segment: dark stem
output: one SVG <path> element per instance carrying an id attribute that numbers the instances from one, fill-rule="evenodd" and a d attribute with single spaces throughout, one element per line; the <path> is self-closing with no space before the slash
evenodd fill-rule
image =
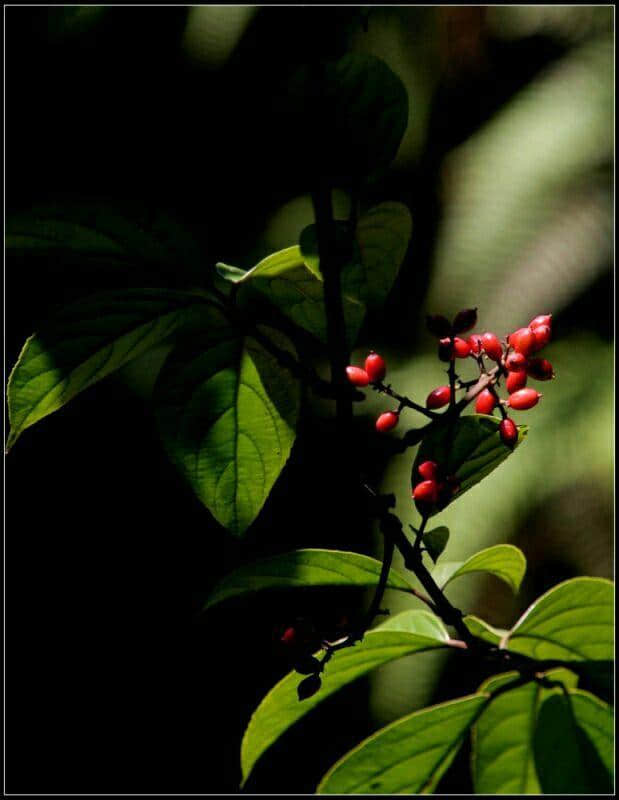
<path id="1" fill-rule="evenodd" d="M 371 605 L 367 613 L 364 630 L 367 630 L 380 610 L 380 605 L 382 601 L 392 563 L 394 551 L 394 543 L 390 536 L 384 536 L 384 549 L 382 566 L 380 576 Z"/>
<path id="2" fill-rule="evenodd" d="M 400 408 L 407 407 L 419 412 L 429 418 L 436 419 L 442 416 L 416 403 L 409 398 L 398 393 L 392 389 L 391 385 L 386 385 L 381 382 L 376 382 L 371 384 L 374 389 L 379 392 L 387 395 L 398 401 Z"/>

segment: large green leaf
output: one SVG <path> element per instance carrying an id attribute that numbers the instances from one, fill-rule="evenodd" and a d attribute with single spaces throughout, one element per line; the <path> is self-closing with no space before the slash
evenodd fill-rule
<path id="1" fill-rule="evenodd" d="M 425 461 L 430 460 L 435 462 L 449 475 L 456 475 L 460 484 L 460 490 L 446 503 L 439 507 L 433 507 L 429 516 L 437 513 L 478 483 L 495 469 L 511 454 L 512 450 L 501 441 L 499 431 L 500 421 L 492 416 L 475 414 L 451 420 L 441 420 L 423 440 L 413 465 L 411 480 L 414 487 L 419 481 L 418 466 Z M 515 447 L 521 443 L 528 431 L 527 426 L 518 426 L 519 435 Z"/>
<path id="2" fill-rule="evenodd" d="M 453 760 L 468 731 L 488 701 L 488 696 L 481 694 L 475 694 L 418 711 L 382 729 L 347 754 L 329 770 L 320 783 L 317 792 L 328 794 L 415 794 L 432 792 L 438 782 Z"/>
<path id="3" fill-rule="evenodd" d="M 579 577 L 564 582 L 554 587 L 536 600 L 525 612 L 503 640 L 502 647 L 540 660 L 553 659 L 564 661 L 602 662 L 612 660 L 613 652 L 614 584 L 603 578 Z"/>
<path id="4" fill-rule="evenodd" d="M 449 641 L 449 635 L 438 619 L 433 615 L 423 610 L 410 610 L 397 615 L 367 633 L 361 643 L 336 653 L 325 669 L 322 678 L 322 686 L 319 692 L 300 702 L 296 694 L 300 676 L 295 672 L 290 673 L 274 687 L 262 701 L 251 718 L 242 742 L 241 761 L 243 778 L 245 782 L 258 759 L 288 728 L 326 698 L 346 685 L 381 665 L 412 653 L 447 646 Z"/>
<path id="5" fill-rule="evenodd" d="M 562 689 L 546 688 L 535 682 L 531 682 L 522 686 L 505 691 L 494 698 L 475 723 L 472 734 L 473 745 L 471 763 L 475 792 L 479 794 L 519 794 L 540 793 L 540 786 L 535 766 L 533 738 L 539 708 L 544 699 Z M 491 694 L 518 678 L 520 673 L 512 672 L 492 677 L 480 686 L 478 691 Z M 568 687 L 576 687 L 578 677 L 564 668 L 545 673 L 547 677 Z"/>
<path id="6" fill-rule="evenodd" d="M 205 608 L 213 606 L 228 598 L 245 595 L 265 589 L 278 589 L 310 586 L 314 587 L 337 586 L 366 587 L 375 586 L 378 582 L 382 565 L 378 560 L 357 553 L 320 549 L 302 549 L 257 561 L 239 568 L 222 579 L 214 588 L 206 603 Z M 392 568 L 387 583 L 388 588 L 410 591 L 412 585 Z"/>
<path id="7" fill-rule="evenodd" d="M 504 544 L 490 547 L 480 551 L 463 562 L 445 562 L 435 568 L 432 574 L 435 581 L 443 589 L 453 580 L 463 575 L 475 572 L 486 572 L 494 575 L 506 583 L 514 592 L 518 591 L 526 570 L 526 558 L 520 549 L 512 545 Z"/>
<path id="8" fill-rule="evenodd" d="M 8 381 L 8 404 L 11 429 L 7 444 L 9 449 L 25 429 L 63 406 L 77 394 L 147 351 L 202 313 L 207 308 L 194 293 L 167 290 L 138 289 L 94 295 L 65 308 L 27 340 Z"/>
<path id="9" fill-rule="evenodd" d="M 236 535 L 242 534 L 256 517 L 288 458 L 294 441 L 300 398 L 299 384 L 265 348 L 249 335 L 245 336 L 230 327 L 218 312 L 212 311 L 209 330 L 183 338 L 170 354 L 159 375 L 154 393 L 157 418 L 165 447 L 200 499 L 222 525 Z M 292 345 L 279 333 L 263 327 L 262 332 L 281 348 L 292 351 Z"/>
<path id="10" fill-rule="evenodd" d="M 613 786 L 613 765 L 614 757 L 613 716 L 611 707 L 587 692 L 572 689 L 566 693 L 556 693 L 544 700 L 540 707 L 533 742 L 536 768 L 542 793 L 564 795 L 611 794 Z"/>

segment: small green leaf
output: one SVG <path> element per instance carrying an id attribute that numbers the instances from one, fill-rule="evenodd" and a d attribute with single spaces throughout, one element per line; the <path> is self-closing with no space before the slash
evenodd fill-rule
<path id="1" fill-rule="evenodd" d="M 437 584 L 443 589 L 453 580 L 463 575 L 475 572 L 486 572 L 494 575 L 507 584 L 514 592 L 518 591 L 526 570 L 526 559 L 522 551 L 512 545 L 505 544 L 490 547 L 480 551 L 463 562 L 446 562 L 437 567 L 433 572 L 433 577 Z"/>
<path id="2" fill-rule="evenodd" d="M 429 516 L 433 516 L 478 483 L 500 465 L 513 451 L 501 441 L 499 431 L 500 421 L 491 416 L 476 414 L 450 420 L 441 420 L 423 440 L 412 468 L 411 482 L 414 487 L 418 481 L 418 466 L 425 461 L 430 460 L 435 462 L 449 475 L 455 475 L 460 483 L 460 489 L 447 503 L 433 508 Z M 519 436 L 514 448 L 518 447 L 528 432 L 527 426 L 518 426 Z"/>
<path id="3" fill-rule="evenodd" d="M 436 563 L 438 559 L 443 552 L 448 542 L 450 533 L 448 528 L 445 526 L 440 526 L 424 534 L 423 539 L 423 544 L 433 562 Z"/>
<path id="4" fill-rule="evenodd" d="M 241 754 L 242 774 L 245 783 L 259 757 L 293 724 L 326 698 L 344 686 L 383 664 L 416 652 L 447 646 L 449 635 L 438 619 L 433 615 L 423 610 L 410 610 L 390 618 L 386 623 L 369 631 L 358 645 L 338 651 L 326 667 L 322 677 L 322 688 L 317 694 L 300 703 L 297 696 L 298 674 L 294 672 L 290 673 L 277 684 L 262 701 L 252 716 L 243 738 Z"/>
<path id="5" fill-rule="evenodd" d="M 234 266 L 219 262 L 215 266 L 217 272 L 219 276 L 228 281 L 235 284 L 241 282 L 247 274 L 247 271 Z"/>
<path id="6" fill-rule="evenodd" d="M 613 652 L 614 584 L 609 580 L 591 577 L 579 577 L 564 582 L 554 587 L 536 600 L 524 613 L 505 638 L 501 647 L 541 660 L 554 659 L 564 661 L 602 662 L 612 660 Z"/>
<path id="7" fill-rule="evenodd" d="M 302 549 L 260 560 L 239 568 L 221 580 L 214 588 L 205 605 L 205 609 L 215 605 L 231 597 L 244 595 L 266 589 L 277 589 L 307 586 L 347 586 L 366 587 L 375 586 L 379 579 L 382 564 L 377 560 L 357 553 L 320 549 Z M 392 569 L 387 584 L 388 588 L 410 591 L 412 585 Z"/>
<path id="8" fill-rule="evenodd" d="M 509 632 L 504 629 L 499 629 L 491 626 L 486 622 L 473 615 L 468 615 L 464 617 L 463 622 L 474 636 L 490 643 L 498 646 L 503 638 Z"/>
<path id="9" fill-rule="evenodd" d="M 517 794 L 540 793 L 540 785 L 536 771 L 533 747 L 533 737 L 539 708 L 544 699 L 555 693 L 561 693 L 561 688 L 546 688 L 535 682 L 505 691 L 493 698 L 475 723 L 472 734 L 472 748 L 471 763 L 475 793 L 480 794 Z M 478 691 L 491 695 L 519 677 L 519 673 L 513 672 L 494 676 L 481 685 Z M 561 683 L 566 687 L 576 687 L 578 677 L 564 668 L 545 672 L 547 678 Z"/>
<path id="10" fill-rule="evenodd" d="M 327 772 L 318 787 L 317 793 L 330 794 L 416 794 L 432 792 L 438 782 L 453 760 L 468 731 L 488 701 L 487 695 L 475 694 L 423 709 L 401 719 L 377 732 L 348 753 Z"/>
<path id="11" fill-rule="evenodd" d="M 211 309 L 208 329 L 183 338 L 169 355 L 158 378 L 154 393 L 157 419 L 166 449 L 199 498 L 222 525 L 236 535 L 241 535 L 255 519 L 288 458 L 294 441 L 300 398 L 299 384 L 256 340 L 231 328 L 221 314 Z M 291 343 L 280 334 L 265 328 L 262 332 L 281 348 L 293 352 Z"/>
<path id="12" fill-rule="evenodd" d="M 11 447 L 25 429 L 63 406 L 79 393 L 161 342 L 198 315 L 205 307 L 195 294 L 169 290 L 138 289 L 93 295 L 65 308 L 27 340 L 8 381 L 8 404 L 11 429 L 6 448 Z"/>

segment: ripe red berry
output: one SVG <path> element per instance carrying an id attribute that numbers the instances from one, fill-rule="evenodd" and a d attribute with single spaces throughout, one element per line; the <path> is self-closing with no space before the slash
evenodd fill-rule
<path id="1" fill-rule="evenodd" d="M 458 312 L 453 321 L 452 326 L 454 333 L 463 333 L 469 330 L 475 326 L 477 321 L 477 311 L 476 307 L 471 309 L 465 309 Z"/>
<path id="2" fill-rule="evenodd" d="M 477 413 L 484 414 L 491 414 L 497 403 L 495 396 L 490 390 L 486 388 L 477 396 L 475 408 Z"/>
<path id="3" fill-rule="evenodd" d="M 499 361 L 501 359 L 503 351 L 499 340 L 495 334 L 486 331 L 481 337 L 483 349 L 491 360 Z"/>
<path id="4" fill-rule="evenodd" d="M 539 315 L 532 320 L 529 324 L 529 328 L 533 330 L 540 326 L 546 326 L 550 328 L 552 320 L 552 315 Z"/>
<path id="5" fill-rule="evenodd" d="M 293 645 L 297 638 L 297 634 L 295 628 L 291 626 L 291 627 L 286 628 L 282 635 L 280 639 L 284 644 L 289 645 Z"/>
<path id="6" fill-rule="evenodd" d="M 514 352 L 507 356 L 505 363 L 506 369 L 511 372 L 519 372 L 525 370 L 527 365 L 527 359 L 521 352 Z"/>
<path id="7" fill-rule="evenodd" d="M 419 465 L 418 470 L 419 475 L 425 480 L 436 480 L 438 476 L 438 466 L 435 462 L 431 461 L 426 461 Z"/>
<path id="8" fill-rule="evenodd" d="M 455 336 L 454 343 L 454 353 L 457 358 L 465 358 L 469 356 L 470 352 L 470 344 L 466 340 L 456 337 Z"/>
<path id="9" fill-rule="evenodd" d="M 451 335 L 451 324 L 443 315 L 428 315 L 426 318 L 426 324 L 429 332 L 438 338 L 442 338 Z"/>
<path id="10" fill-rule="evenodd" d="M 517 410 L 526 410 L 535 406 L 542 395 L 532 388 L 524 388 L 510 394 L 508 402 L 509 406 Z"/>
<path id="11" fill-rule="evenodd" d="M 375 426 L 377 431 L 381 432 L 386 432 L 394 428 L 398 424 L 399 418 L 399 414 L 393 411 L 389 411 L 380 415 L 376 421 Z"/>
<path id="12" fill-rule="evenodd" d="M 530 328 L 526 327 L 527 328 L 522 328 L 509 335 L 508 340 L 509 344 L 515 351 L 520 353 L 526 357 L 528 355 L 532 352 L 535 346 L 536 340 L 535 334 Z"/>
<path id="13" fill-rule="evenodd" d="M 353 366 L 348 366 L 346 369 L 348 380 L 353 386 L 364 387 L 368 385 L 370 381 L 370 379 L 366 371 L 361 368 Z"/>
<path id="14" fill-rule="evenodd" d="M 473 334 L 467 340 L 469 344 L 471 352 L 476 355 L 480 354 L 483 347 L 483 343 L 481 335 L 477 334 Z"/>
<path id="15" fill-rule="evenodd" d="M 527 371 L 521 371 L 519 372 L 510 372 L 507 377 L 506 382 L 506 388 L 509 394 L 511 394 L 526 386 L 527 380 Z"/>
<path id="16" fill-rule="evenodd" d="M 552 365 L 547 359 L 539 358 L 534 358 L 529 361 L 527 369 L 527 374 L 536 380 L 545 381 L 554 378 L 554 373 Z"/>
<path id="17" fill-rule="evenodd" d="M 433 390 L 428 396 L 426 400 L 426 407 L 429 409 L 435 409 L 440 408 L 446 405 L 450 402 L 451 394 L 450 386 L 440 386 Z"/>
<path id="18" fill-rule="evenodd" d="M 510 418 L 505 418 L 500 422 L 499 429 L 500 437 L 505 444 L 511 447 L 515 444 L 518 438 L 518 429 L 514 422 Z"/>
<path id="19" fill-rule="evenodd" d="M 365 360 L 365 370 L 368 375 L 370 382 L 374 383 L 382 381 L 386 374 L 386 362 L 380 355 L 372 351 Z"/>
<path id="20" fill-rule="evenodd" d="M 533 330 L 534 338 L 534 343 L 530 352 L 536 352 L 542 349 L 550 341 L 551 335 L 551 330 L 549 326 L 544 325 L 540 325 Z"/>
<path id="21" fill-rule="evenodd" d="M 416 502 L 425 505 L 435 504 L 437 502 L 439 495 L 439 485 L 436 480 L 424 480 L 415 486 L 412 495 Z"/>

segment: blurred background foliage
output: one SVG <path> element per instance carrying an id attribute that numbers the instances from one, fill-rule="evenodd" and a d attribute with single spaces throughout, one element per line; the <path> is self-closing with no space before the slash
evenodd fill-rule
<path id="1" fill-rule="evenodd" d="M 388 359 L 390 379 L 398 390 L 421 400 L 444 379 L 423 316 L 477 305 L 481 329 L 504 335 L 539 313 L 554 313 L 554 339 L 547 351 L 558 378 L 544 387 L 544 401 L 517 420 L 530 425 L 530 434 L 517 455 L 440 516 L 452 533 L 444 558 L 457 561 L 492 543 L 514 542 L 530 562 L 524 585 L 516 599 L 493 578 L 470 577 L 447 591 L 452 602 L 500 627 L 508 625 L 541 591 L 574 574 L 613 577 L 613 104 L 614 14 L 611 6 L 510 6 L 274 8 L 213 6 L 132 8 L 94 7 L 6 9 L 6 202 L 10 213 L 60 195 L 101 197 L 171 211 L 195 236 L 204 251 L 205 274 L 219 260 L 248 268 L 268 252 L 293 244 L 312 217 L 302 131 L 287 128 L 279 87 L 300 63 L 354 49 L 380 56 L 399 74 L 409 93 L 409 125 L 393 166 L 366 189 L 364 207 L 383 200 L 404 201 L 413 214 L 413 237 L 405 262 L 384 310 L 367 318 L 355 357 L 377 348 Z M 14 791 L 237 791 L 239 738 L 253 708 L 288 666 L 275 643 L 278 626 L 302 614 L 335 616 L 350 613 L 364 598 L 304 591 L 199 615 L 200 605 L 215 579 L 243 560 L 300 546 L 328 546 L 380 552 L 379 537 L 369 539 L 351 512 L 348 526 L 337 515 L 337 481 L 327 465 L 330 405 L 310 400 L 318 421 L 306 424 L 288 467 L 244 545 L 229 540 L 176 477 L 158 446 L 151 419 L 142 412 L 166 349 L 129 364 L 121 376 L 45 421 L 12 452 L 7 487 L 9 635 L 8 679 L 16 679 L 8 713 Z M 312 791 L 324 769 L 365 734 L 415 708 L 474 689 L 486 675 L 431 653 L 399 661 L 324 704 L 266 756 L 247 791 Z M 25 337 L 68 295 L 56 270 L 7 264 L 7 362 L 12 367 Z M 409 485 L 414 449 L 394 459 L 381 476 L 383 491 L 395 492 L 403 521 L 416 523 Z M 438 789 L 469 791 L 465 751 Z M 369 428 L 385 400 L 373 396 L 357 407 L 360 429 Z M 339 188 L 335 194 L 336 216 L 347 216 L 350 198 Z M 404 601 L 394 595 L 387 604 L 393 614 Z"/>

